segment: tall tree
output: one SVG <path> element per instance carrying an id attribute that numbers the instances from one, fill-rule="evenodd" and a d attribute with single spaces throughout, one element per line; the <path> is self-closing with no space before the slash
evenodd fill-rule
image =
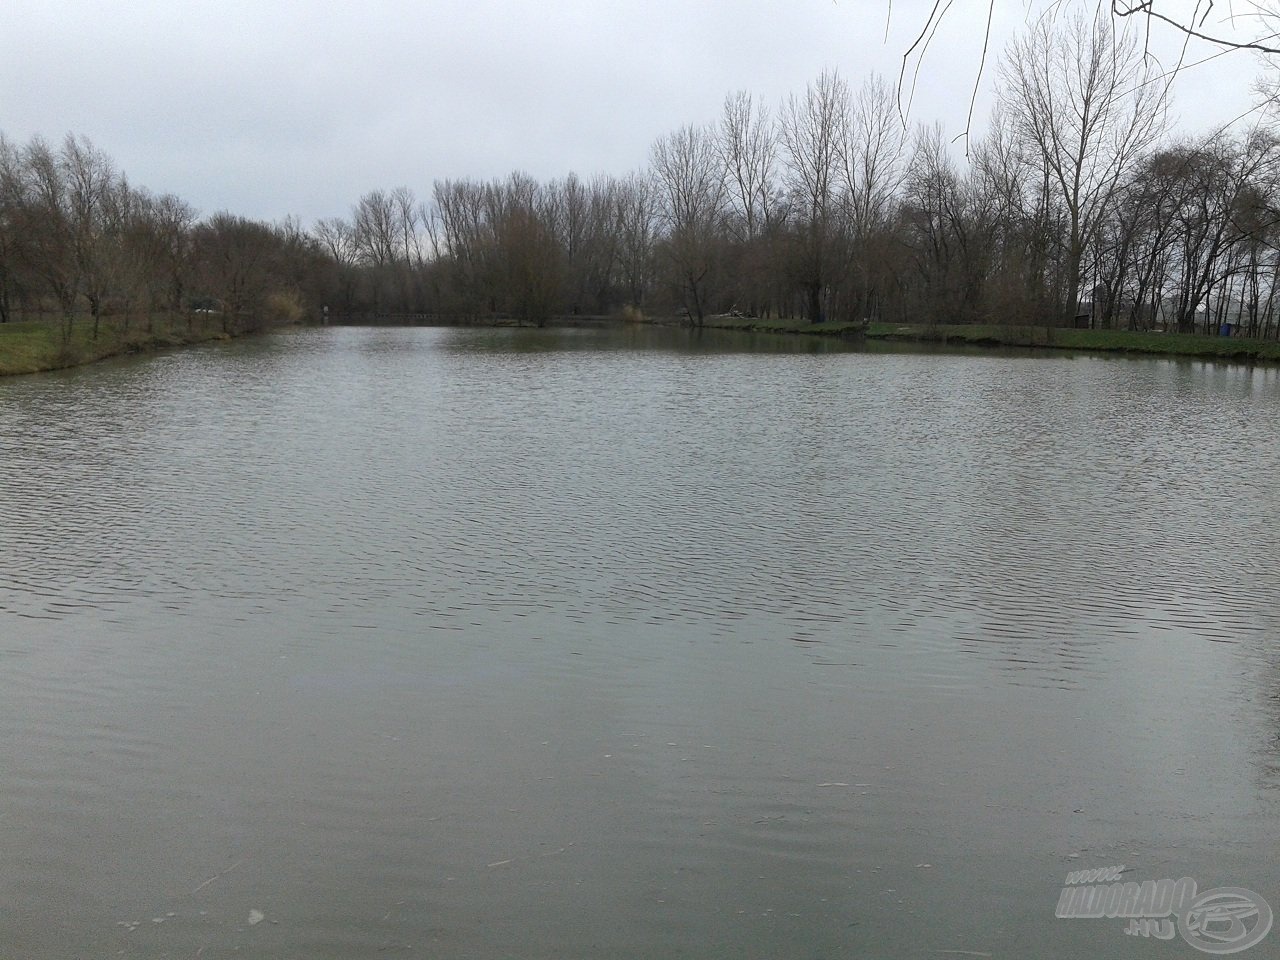
<path id="1" fill-rule="evenodd" d="M 849 122 L 850 94 L 847 84 L 835 70 L 822 72 L 816 82 L 809 85 L 803 98 L 792 96 L 784 105 L 781 121 L 781 137 L 794 219 L 794 254 L 791 259 L 794 278 L 803 291 L 807 315 L 812 322 L 820 322 L 825 318 L 826 292 L 841 256 L 837 248 L 840 206 L 840 165 L 846 149 Z"/>
<path id="2" fill-rule="evenodd" d="M 619 269 L 624 298 L 627 304 L 637 308 L 644 307 L 647 292 L 652 287 L 654 252 L 658 227 L 657 200 L 652 178 L 633 172 L 618 185 Z"/>
<path id="3" fill-rule="evenodd" d="M 651 150 L 651 165 L 667 228 L 664 246 L 676 289 L 692 321 L 700 326 L 708 310 L 721 247 L 725 198 L 725 182 L 713 132 L 707 127 L 685 126 L 655 142 Z"/>
<path id="4" fill-rule="evenodd" d="M 852 289 L 847 296 L 849 310 L 855 318 L 872 317 L 880 313 L 878 290 L 886 281 L 890 266 L 886 261 L 894 247 L 886 235 L 899 190 L 907 173 L 910 134 L 899 115 L 893 90 L 879 75 L 870 75 L 852 98 L 850 116 L 841 159 L 841 173 L 846 225 L 849 235 L 849 254 L 852 260 Z"/>
<path id="5" fill-rule="evenodd" d="M 1044 15 L 1025 35 L 1011 44 L 1001 68 L 1000 100 L 1013 123 L 1027 159 L 1039 167 L 1065 217 L 1066 236 L 1061 239 L 1065 292 L 1060 308 L 1065 320 L 1073 319 L 1079 305 L 1084 255 L 1127 172 L 1148 152 L 1165 130 L 1166 88 L 1150 76 L 1135 36 L 1116 33 L 1110 18 L 1099 12 L 1091 18 L 1078 13 L 1064 19 Z"/>
<path id="6" fill-rule="evenodd" d="M 20 250 L 24 266 L 32 276 L 38 278 L 57 303 L 62 322 L 63 342 L 69 341 L 73 330 L 76 303 L 83 289 L 82 261 L 77 257 L 75 215 L 59 159 L 45 141 L 36 137 L 20 152 L 19 167 L 18 199 L 15 209 L 16 230 L 23 240 Z"/>
<path id="7" fill-rule="evenodd" d="M 741 90 L 727 96 L 724 102 L 719 126 L 717 148 L 725 171 L 729 197 L 734 211 L 737 237 L 741 242 L 749 242 L 767 230 L 774 210 L 774 186 L 777 146 L 777 133 L 767 107 L 757 103 L 748 92 Z"/>

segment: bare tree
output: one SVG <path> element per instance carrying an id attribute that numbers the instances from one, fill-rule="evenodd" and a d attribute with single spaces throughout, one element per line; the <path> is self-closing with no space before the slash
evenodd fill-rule
<path id="1" fill-rule="evenodd" d="M 992 252 L 992 209 L 977 202 L 973 184 L 963 180 L 947 150 L 940 125 L 920 130 L 905 184 L 905 195 L 899 209 L 897 231 L 911 255 L 910 302 L 924 322 L 971 322 L 979 318 Z"/>
<path id="2" fill-rule="evenodd" d="M 713 279 L 720 251 L 725 203 L 725 183 L 713 132 L 707 127 L 685 126 L 654 143 L 651 152 L 651 164 L 666 226 L 665 249 L 680 298 L 694 323 L 700 325 L 708 310 Z"/>
<path id="3" fill-rule="evenodd" d="M 587 261 L 591 228 L 591 201 L 589 189 L 572 171 L 562 180 L 552 181 L 546 189 L 546 208 L 549 220 L 564 257 L 566 293 L 570 313 L 580 314 L 586 294 Z"/>
<path id="4" fill-rule="evenodd" d="M 564 269 L 563 249 L 555 236 L 552 208 L 538 183 L 526 174 L 514 173 L 503 183 L 494 183 L 489 195 L 497 200 L 490 215 L 493 220 L 495 271 L 493 280 L 501 297 L 501 308 L 525 323 L 545 324 L 558 308 Z"/>
<path id="5" fill-rule="evenodd" d="M 192 230 L 197 218 L 196 210 L 174 194 L 163 194 L 155 201 L 152 212 L 164 280 L 168 288 L 168 309 L 174 315 L 183 312 L 194 266 L 194 253 L 192 239 Z"/>
<path id="6" fill-rule="evenodd" d="M 898 114 L 892 88 L 880 75 L 870 75 L 854 97 L 841 163 L 846 199 L 855 231 L 866 232 L 883 222 L 890 210 L 893 199 L 906 174 L 910 137 Z"/>
<path id="7" fill-rule="evenodd" d="M 986 137 L 973 149 L 970 165 L 976 204 L 989 213 L 993 254 L 984 297 L 985 312 L 994 320 L 1041 317 L 1050 325 L 1058 318 L 1058 296 L 1052 292 L 1059 286 L 1052 261 L 1062 230 L 1051 199 L 1050 184 L 1043 165 L 1030 162 L 1016 125 L 1007 111 L 996 105 Z"/>
<path id="8" fill-rule="evenodd" d="M 1088 19 L 1079 14 L 1062 21 L 1043 16 L 1025 36 L 1011 44 L 1001 68 L 1001 102 L 1011 119 L 1027 158 L 1040 168 L 1065 216 L 1066 236 L 1062 238 L 1065 297 L 1059 308 L 1071 320 L 1078 308 L 1083 258 L 1125 174 L 1148 152 L 1165 130 L 1165 87 L 1150 82 L 1136 37 L 1115 34 L 1111 21 L 1101 14 Z"/>
<path id="9" fill-rule="evenodd" d="M 368 267 L 368 278 L 372 287 L 375 312 L 387 309 L 409 310 L 412 302 L 413 267 L 421 263 L 419 207 L 412 191 L 404 186 L 391 191 L 373 190 L 361 197 L 353 210 L 352 219 L 353 237 L 359 261 Z"/>
<path id="10" fill-rule="evenodd" d="M 885 281 L 889 264 L 884 262 L 894 247 L 887 240 L 886 234 L 900 187 L 906 177 L 910 135 L 899 117 L 892 87 L 879 75 L 870 75 L 852 98 L 850 115 L 841 158 L 841 174 L 844 212 L 849 241 L 853 289 L 846 294 L 846 308 L 854 318 L 875 317 L 879 311 L 878 291 Z"/>
<path id="11" fill-rule="evenodd" d="M 352 265 L 357 261 L 358 249 L 355 238 L 355 231 L 350 222 L 340 217 L 318 219 L 312 230 L 313 234 L 337 265 Z"/>
<path id="12" fill-rule="evenodd" d="M 749 243 L 766 230 L 774 210 L 774 188 L 777 142 L 777 133 L 767 107 L 757 104 L 747 91 L 738 91 L 726 97 L 718 130 L 717 144 L 738 226 L 738 240 Z"/>
<path id="13" fill-rule="evenodd" d="M 786 173 L 795 224 L 796 251 L 792 261 L 795 278 L 804 292 L 807 316 L 813 323 L 825 319 L 825 295 L 840 258 L 836 245 L 840 207 L 840 169 L 847 143 L 851 94 L 846 83 L 834 70 L 822 73 L 801 98 L 793 96 L 784 105 L 781 121 L 781 140 L 787 167 Z"/>
<path id="14" fill-rule="evenodd" d="M 493 230 L 486 214 L 486 189 L 483 184 L 465 179 L 436 181 L 433 190 L 438 228 L 436 246 L 444 282 L 454 309 L 471 315 L 493 309 L 486 296 L 486 286 L 494 245 Z"/>
<path id="15" fill-rule="evenodd" d="M 259 312 L 272 282 L 271 258 L 277 247 L 277 236 L 269 226 L 221 211 L 196 227 L 194 237 L 199 283 L 222 302 L 222 330 L 228 334 L 256 328 L 261 324 Z"/>
<path id="16" fill-rule="evenodd" d="M 1219 134 L 1200 143 L 1171 150 L 1161 156 L 1160 163 L 1172 182 L 1160 212 L 1169 225 L 1167 246 L 1171 261 L 1165 283 L 1179 331 L 1194 332 L 1198 316 L 1203 315 L 1207 333 L 1212 319 L 1211 304 L 1245 275 L 1245 263 L 1260 258 L 1259 246 L 1267 241 L 1275 221 L 1275 210 L 1265 197 L 1274 195 L 1274 170 L 1280 162 L 1280 145 L 1272 135 L 1259 131 L 1238 141 Z"/>
<path id="17" fill-rule="evenodd" d="M 351 314 L 355 308 L 355 292 L 358 274 L 356 267 L 360 255 L 354 228 L 351 222 L 340 217 L 319 219 L 312 229 L 312 234 L 332 261 L 336 285 L 336 291 L 343 313 Z"/>
<path id="18" fill-rule="evenodd" d="M 738 91 L 725 97 L 718 132 L 718 147 L 725 174 L 731 213 L 727 220 L 732 243 L 729 255 L 738 295 L 746 299 L 745 308 L 753 315 L 764 313 L 774 287 L 773 267 L 779 230 L 786 213 L 778 185 L 778 130 L 767 108 L 745 91 Z"/>
<path id="19" fill-rule="evenodd" d="M 356 246 L 361 261 L 377 266 L 382 266 L 395 262 L 401 244 L 400 227 L 396 203 L 392 196 L 383 190 L 373 190 L 361 197 L 353 212 L 353 227 Z"/>
<path id="20" fill-rule="evenodd" d="M 67 135 L 58 156 L 59 171 L 64 183 L 74 254 L 80 279 L 80 292 L 88 303 L 93 323 L 93 337 L 98 337 L 104 303 L 116 285 L 126 209 L 129 205 L 130 188 L 107 155 L 95 147 L 86 139 Z"/>
<path id="21" fill-rule="evenodd" d="M 10 321 L 13 298 L 18 284 L 18 251 L 21 240 L 18 231 L 22 193 L 19 151 L 0 133 L 0 324 Z"/>
<path id="22" fill-rule="evenodd" d="M 393 205 L 399 243 L 399 258 L 406 264 L 421 266 L 423 258 L 421 242 L 421 208 L 412 190 L 404 185 L 391 190 L 390 200 Z"/>
<path id="23" fill-rule="evenodd" d="M 19 167 L 18 202 L 16 206 L 16 230 L 23 239 L 20 252 L 25 269 L 42 283 L 57 303 L 62 322 L 63 342 L 69 341 L 73 330 L 75 305 L 83 289 L 81 262 L 76 253 L 76 236 L 71 201 L 57 156 L 44 140 L 35 137 L 21 152 Z"/>
<path id="24" fill-rule="evenodd" d="M 626 302 L 637 309 L 644 305 L 646 294 L 652 285 L 654 252 L 658 225 L 657 200 L 652 178 L 633 172 L 618 185 L 619 267 L 621 281 Z"/>

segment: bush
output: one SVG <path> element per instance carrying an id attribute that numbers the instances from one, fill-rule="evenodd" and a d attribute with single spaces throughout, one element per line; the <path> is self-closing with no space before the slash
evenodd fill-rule
<path id="1" fill-rule="evenodd" d="M 295 291 L 276 291 L 266 297 L 263 308 L 263 319 L 267 326 L 287 325 L 300 323 L 305 315 L 305 310 L 299 294 Z"/>

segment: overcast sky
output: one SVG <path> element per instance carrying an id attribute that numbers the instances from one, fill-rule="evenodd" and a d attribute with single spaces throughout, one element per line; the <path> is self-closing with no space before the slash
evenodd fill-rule
<path id="1" fill-rule="evenodd" d="M 344 215 L 366 190 L 406 185 L 425 198 L 435 178 L 503 176 L 517 168 L 541 178 L 626 172 L 644 165 L 651 141 L 683 124 L 715 120 L 726 92 L 745 88 L 772 104 L 802 89 L 825 68 L 836 68 L 855 86 L 872 70 L 896 80 L 901 57 L 924 22 L 932 0 L 896 0 L 886 40 L 886 5 L 880 0 L 743 0 L 705 4 L 692 0 L 419 0 L 362 0 L 358 3 L 287 0 L 123 0 L 7 0 L 0 30 L 0 131 L 12 140 L 82 134 L 111 156 L 136 185 L 181 196 L 205 214 L 222 209 L 261 219 Z M 941 123 L 953 134 L 963 129 L 986 13 L 984 0 L 956 0 L 921 69 L 911 120 Z M 1249 109 L 1251 83 L 1262 67 L 1252 55 L 1236 53 L 1187 72 L 1176 85 L 1175 111 L 1185 129 L 1201 132 Z M 1023 0 L 999 0 L 994 57 L 1027 16 Z M 981 127 L 990 104 L 994 63 L 989 65 L 974 127 Z"/>

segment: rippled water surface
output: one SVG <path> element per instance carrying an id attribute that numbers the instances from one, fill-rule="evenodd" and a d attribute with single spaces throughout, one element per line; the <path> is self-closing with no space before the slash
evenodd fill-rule
<path id="1" fill-rule="evenodd" d="M 827 958 L 1197 956 L 1187 944 L 1123 936 L 1123 921 L 1054 918 L 1066 871 L 1125 863 L 1133 879 L 1181 878 L 1253 890 L 1280 904 L 1280 372 L 1148 359 L 861 352 L 802 340 L 773 342 L 672 332 L 328 328 L 0 382 L 0 957 Z M 1280 955 L 1279 933 L 1243 956 Z"/>

